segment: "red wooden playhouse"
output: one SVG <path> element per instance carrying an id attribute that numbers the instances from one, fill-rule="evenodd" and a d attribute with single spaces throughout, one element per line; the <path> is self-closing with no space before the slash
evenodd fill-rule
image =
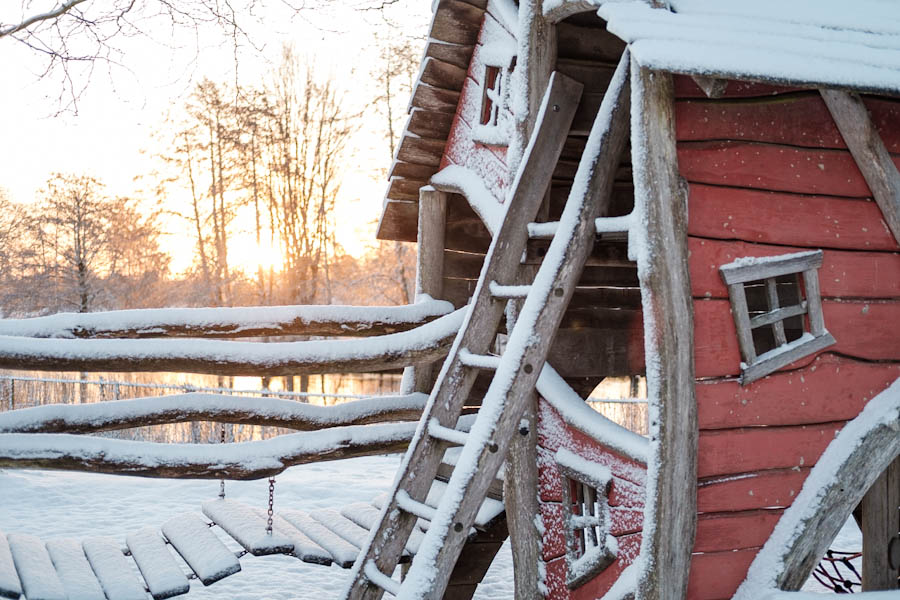
<path id="1" fill-rule="evenodd" d="M 113 313 L 52 320 L 0 321 L 0 367 L 70 370 L 177 370 L 229 374 L 348 372 L 406 367 L 404 395 L 328 412 L 260 397 L 253 404 L 193 395 L 126 406 L 44 408 L 0 413 L 0 466 L 82 469 L 153 476 L 254 478 L 270 476 L 292 464 L 408 448 L 393 488 L 384 499 L 338 511 L 259 513 L 224 497 L 203 504 L 205 520 L 192 514 L 126 540 L 141 577 L 133 597 L 122 593 L 123 553 L 90 543 L 61 546 L 23 535 L 0 536 L 0 597 L 75 598 L 77 569 L 95 574 L 106 598 L 164 598 L 187 592 L 188 580 L 163 569 L 176 551 L 205 585 L 241 570 L 238 560 L 203 535 L 216 525 L 252 554 L 286 553 L 307 561 L 352 566 L 345 598 L 470 598 L 508 530 L 512 545 L 516 597 L 559 599 L 793 599 L 851 513 L 863 532 L 862 587 L 875 598 L 896 597 L 900 564 L 900 151 L 900 10 L 888 2 L 737 1 L 437 0 L 405 131 L 393 163 L 378 236 L 418 244 L 417 303 L 406 307 L 288 307 L 117 316 Z M 113 439 L 99 446 L 81 433 L 192 419 L 341 431 L 329 437 L 300 432 L 278 444 L 227 444 L 214 461 L 187 448 L 160 453 L 149 445 L 138 455 Z M 615 424 L 584 401 L 603 378 L 646 376 L 648 436 Z M 39 338 L 247 336 L 258 335 L 378 336 L 370 340 L 286 343 L 257 351 L 228 341 L 156 340 L 141 347 L 105 344 L 108 340 Z"/>

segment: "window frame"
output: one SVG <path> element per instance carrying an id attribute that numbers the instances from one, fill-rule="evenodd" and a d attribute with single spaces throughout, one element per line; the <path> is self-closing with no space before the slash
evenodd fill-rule
<path id="1" fill-rule="evenodd" d="M 745 257 L 721 266 L 719 270 L 728 289 L 742 359 L 741 368 L 741 384 L 746 385 L 779 369 L 799 359 L 819 351 L 835 343 L 835 339 L 825 327 L 817 270 L 822 266 L 824 254 L 822 250 L 814 250 L 767 257 Z M 804 296 L 797 305 L 781 307 L 775 280 L 786 275 L 796 275 L 803 280 L 802 290 Z M 745 283 L 763 281 L 766 287 L 769 311 L 750 318 L 746 295 Z M 755 328 L 772 326 L 776 344 L 772 349 L 757 355 L 752 333 Z M 786 342 L 783 323 L 786 319 L 805 315 L 803 333 L 799 339 L 790 342 Z"/>
<path id="2" fill-rule="evenodd" d="M 587 460 L 565 449 L 559 449 L 555 455 L 562 482 L 562 502 L 567 571 L 566 584 L 571 589 L 577 588 L 600 574 L 614 562 L 617 556 L 617 543 L 610 533 L 610 520 L 608 498 L 613 478 L 607 467 Z M 573 507 L 578 505 L 581 511 L 589 502 L 593 514 L 586 515 L 574 513 Z M 572 492 L 573 483 L 577 491 L 574 499 Z"/>

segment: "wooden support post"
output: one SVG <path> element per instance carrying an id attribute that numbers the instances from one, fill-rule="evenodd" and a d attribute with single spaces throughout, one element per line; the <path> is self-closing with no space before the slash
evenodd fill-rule
<path id="1" fill-rule="evenodd" d="M 419 199 L 417 264 L 416 277 L 416 300 L 419 301 L 424 294 L 436 299 L 441 299 L 443 291 L 443 270 L 447 209 L 447 194 L 428 186 L 420 188 Z M 413 391 L 429 393 L 434 383 L 434 371 L 433 364 L 421 363 L 413 367 Z"/>
<path id="2" fill-rule="evenodd" d="M 556 29 L 552 22 L 543 16 L 543 0 L 522 0 L 519 4 L 519 17 L 520 29 L 516 67 L 516 76 L 520 78 L 521 88 L 525 90 L 525 96 L 521 105 L 524 109 L 523 113 L 514 115 L 515 126 L 508 154 L 508 162 L 509 172 L 515 173 L 526 148 L 536 121 L 540 105 L 556 62 Z"/>
<path id="3" fill-rule="evenodd" d="M 819 89 L 821 94 L 838 128 L 866 181 L 894 238 L 900 243 L 900 174 L 875 127 L 864 104 L 858 94 L 834 90 Z"/>
<path id="4" fill-rule="evenodd" d="M 862 512 L 863 555 L 862 578 L 863 591 L 888 590 L 898 589 L 898 569 L 891 567 L 888 550 L 891 541 L 900 531 L 900 474 L 900 457 L 896 457 L 893 461 L 875 482 L 865 495 L 861 504 Z"/>
<path id="5" fill-rule="evenodd" d="M 529 406 L 521 422 L 522 426 L 510 442 L 504 477 L 504 499 L 513 558 L 515 598 L 541 598 L 539 586 L 539 564 L 541 560 L 541 537 L 535 521 L 539 514 L 538 493 L 536 395 L 532 392 Z"/>
<path id="6" fill-rule="evenodd" d="M 686 595 L 696 523 L 696 490 L 698 429 L 694 382 L 693 310 L 687 255 L 687 191 L 678 172 L 674 125 L 674 88 L 671 74 L 645 69 L 632 62 L 632 86 L 637 106 L 633 108 L 632 137 L 636 212 L 640 215 L 645 252 L 638 259 L 638 271 L 644 307 L 645 347 L 648 358 L 648 398 L 658 418 L 650 422 L 651 459 L 648 468 L 648 494 L 645 511 L 655 517 L 644 522 L 641 556 L 647 568 L 640 574 L 636 597 L 640 600 L 682 600 Z"/>

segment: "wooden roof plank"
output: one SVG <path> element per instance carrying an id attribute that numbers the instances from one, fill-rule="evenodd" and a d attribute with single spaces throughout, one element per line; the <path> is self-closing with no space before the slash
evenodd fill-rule
<path id="1" fill-rule="evenodd" d="M 427 84 L 420 80 L 416 85 L 413 91 L 408 110 L 409 112 L 414 108 L 420 108 L 429 111 L 441 113 L 454 114 L 459 100 L 460 95 L 459 91 L 450 90 L 432 86 Z"/>
<path id="2" fill-rule="evenodd" d="M 449 90 L 460 91 L 466 78 L 466 69 L 444 61 L 431 57 L 426 56 L 422 67 L 422 71 L 420 75 L 420 81 L 435 87 Z"/>
<path id="3" fill-rule="evenodd" d="M 469 63 L 474 49 L 474 45 L 468 44 L 461 44 L 447 43 L 432 38 L 426 46 L 424 54 L 427 57 L 432 57 L 454 65 L 463 69 L 468 69 Z"/>
<path id="4" fill-rule="evenodd" d="M 458 0 L 439 0 L 431 26 L 430 37 L 445 42 L 469 45 L 474 45 L 477 40 L 482 19 L 485 11 L 469 3 Z"/>

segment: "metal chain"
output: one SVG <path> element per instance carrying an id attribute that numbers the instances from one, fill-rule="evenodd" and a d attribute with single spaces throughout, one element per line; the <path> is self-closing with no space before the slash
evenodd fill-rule
<path id="1" fill-rule="evenodd" d="M 269 477 L 269 491 L 266 532 L 269 536 L 272 534 L 273 524 L 273 515 L 275 483 L 275 477 Z"/>
<path id="2" fill-rule="evenodd" d="M 225 423 L 220 423 L 220 443 L 224 444 L 226 439 Z M 220 489 L 219 498 L 224 500 L 225 496 L 225 481 L 224 476 L 220 481 Z"/>

